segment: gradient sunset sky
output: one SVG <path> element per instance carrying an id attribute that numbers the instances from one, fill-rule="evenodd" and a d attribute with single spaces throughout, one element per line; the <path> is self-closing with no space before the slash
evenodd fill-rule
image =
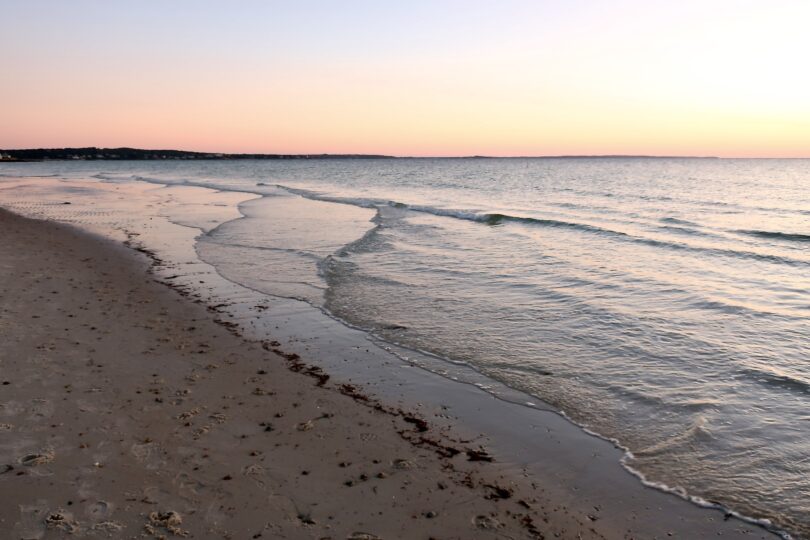
<path id="1" fill-rule="evenodd" d="M 85 146 L 167 148 L 208 151 L 290 153 L 379 153 L 399 155 L 475 155 L 640 154 L 747 156 L 810 156 L 810 1 L 685 0 L 676 2 L 630 0 L 606 1 L 293 0 L 285 1 L 142 0 L 132 1 L 0 0 L 0 148 Z"/>

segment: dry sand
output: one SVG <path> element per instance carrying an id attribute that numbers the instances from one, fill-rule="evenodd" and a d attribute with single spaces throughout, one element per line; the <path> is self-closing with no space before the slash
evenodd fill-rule
<path id="1" fill-rule="evenodd" d="M 632 538 L 626 530 L 607 530 L 597 518 L 549 501 L 532 481 L 478 448 L 414 415 L 368 398 L 360 389 L 340 383 L 274 341 L 249 342 L 205 307 L 152 279 L 149 258 L 123 246 L 64 225 L 21 218 L 0 209 L 0 524 L 0 537 L 19 539 L 74 537 L 121 538 L 313 538 L 317 539 L 476 538 Z M 762 529 L 745 527 L 746 538 L 768 536 Z"/>

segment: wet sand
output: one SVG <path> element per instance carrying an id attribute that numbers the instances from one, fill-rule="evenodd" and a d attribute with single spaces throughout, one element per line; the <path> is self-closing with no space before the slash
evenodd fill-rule
<path id="1" fill-rule="evenodd" d="M 549 499 L 539 481 L 431 420 L 377 400 L 316 367 L 317 361 L 297 354 L 280 341 L 248 341 L 211 309 L 156 281 L 149 271 L 153 262 L 148 255 L 64 225 L 22 218 L 0 210 L 0 529 L 11 538 L 97 537 L 102 538 L 356 538 L 633 538 L 630 528 L 619 528 L 600 518 L 600 507 L 590 514 Z M 764 530 L 719 515 L 715 533 L 724 537 L 771 538 Z M 670 536 L 695 539 L 688 529 L 670 532 Z M 651 491 L 654 506 L 663 494 Z"/>

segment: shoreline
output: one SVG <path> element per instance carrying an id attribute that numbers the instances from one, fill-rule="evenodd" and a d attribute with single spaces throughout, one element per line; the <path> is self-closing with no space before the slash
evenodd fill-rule
<path id="1" fill-rule="evenodd" d="M 723 530 L 726 536 L 731 535 L 733 538 L 736 533 L 740 537 L 752 538 L 759 537 L 773 537 L 760 528 L 756 527 L 751 528 L 746 524 L 742 522 L 737 522 L 733 519 L 720 521 L 724 518 L 721 512 L 694 508 L 697 512 L 685 512 L 684 507 L 680 506 L 675 502 L 672 507 L 679 512 L 684 511 L 687 516 L 684 520 L 684 515 L 677 516 L 671 523 L 663 523 L 659 525 L 663 534 L 665 528 L 680 523 L 683 528 L 675 531 L 677 536 L 681 534 L 686 534 L 688 538 L 689 535 L 699 530 L 706 530 L 706 527 L 716 528 L 717 531 Z M 625 516 L 625 520 L 621 519 L 621 515 L 617 520 L 615 515 L 612 519 L 604 519 L 603 516 L 595 516 L 585 513 L 576 517 L 585 518 L 584 521 L 580 521 L 578 525 L 573 526 L 578 529 L 581 527 L 580 534 L 586 534 L 581 531 L 587 531 L 595 537 L 620 537 L 620 531 L 615 528 L 616 521 L 620 522 L 625 521 L 629 523 L 626 531 L 621 532 L 622 536 L 627 536 L 627 532 L 632 535 L 632 526 L 637 526 L 639 521 L 652 521 L 658 519 L 654 516 L 650 515 L 644 515 L 644 508 L 648 507 L 652 504 L 660 504 L 658 499 L 660 499 L 659 495 L 664 497 L 663 501 L 674 499 L 674 496 L 665 494 L 645 488 L 639 484 L 635 478 L 631 478 L 632 482 L 638 484 L 638 493 L 631 494 L 631 498 L 641 497 L 645 497 L 644 492 L 649 496 L 649 500 L 637 500 L 630 506 L 636 506 L 637 514 Z M 347 373 L 351 373 L 351 368 L 348 372 L 340 373 L 340 370 L 333 370 L 336 366 L 330 366 L 326 367 L 326 374 L 321 369 L 321 365 L 323 358 L 316 358 L 314 365 L 305 364 L 300 361 L 300 358 L 305 356 L 306 352 L 286 352 L 288 347 L 280 348 L 280 342 L 279 345 L 270 345 L 270 352 L 280 357 L 289 363 L 292 362 L 293 371 L 298 371 L 308 375 L 317 382 L 322 381 L 324 376 L 333 373 L 337 373 L 336 378 L 347 379 Z M 495 454 L 499 459 L 496 460 L 496 464 L 487 463 L 482 469 L 494 469 L 503 477 L 505 473 L 509 479 L 519 484 L 527 475 L 535 479 L 533 474 L 529 474 L 529 471 L 524 467 L 518 465 L 518 460 L 500 460 L 501 453 L 497 452 Z M 549 531 L 556 528 L 561 537 L 575 537 L 571 528 L 570 516 L 562 521 L 554 521 L 561 519 L 557 512 L 555 517 L 551 518 L 547 515 L 542 521 L 550 527 Z M 501 439 L 497 436 L 492 436 L 493 432 L 498 434 L 498 424 L 502 424 L 502 418 L 497 418 L 498 414 L 503 412 L 503 407 L 499 407 L 501 409 L 498 413 L 490 412 L 490 418 L 485 418 L 483 422 L 479 422 L 472 427 L 473 432 L 480 429 L 483 425 L 488 425 L 493 430 L 487 433 L 491 437 L 490 441 L 495 442 L 494 446 L 497 447 L 497 442 Z M 422 429 L 429 430 L 435 429 L 427 425 L 423 419 L 414 416 L 410 413 L 405 413 L 403 409 L 401 407 L 392 409 L 392 410 L 400 413 L 401 419 L 410 428 L 416 427 L 416 434 L 423 433 Z M 354 389 L 349 390 L 344 388 L 344 394 L 348 394 L 355 401 L 360 401 L 366 403 L 370 403 L 370 398 Z M 574 513 L 579 510 L 578 506 L 582 506 L 573 500 L 577 497 L 569 498 L 568 503 L 573 503 L 571 507 L 562 507 L 565 514 Z M 519 407 L 526 410 L 526 414 L 531 415 L 527 417 L 527 422 L 537 422 L 537 415 L 538 411 L 535 409 L 529 409 L 521 404 Z M 443 449 L 439 454 L 443 452 L 453 453 L 453 450 L 449 450 L 445 443 L 437 443 L 434 441 L 430 443 L 426 443 L 419 438 L 415 439 L 434 448 L 441 448 L 441 445 L 445 445 Z M 523 452 L 530 452 L 534 449 L 532 443 L 537 441 L 528 441 L 522 441 L 528 447 L 519 449 L 518 453 Z M 615 471 L 609 471 L 606 478 L 603 474 L 601 479 L 595 479 L 594 482 L 605 481 L 611 481 L 616 478 L 613 476 Z M 564 423 L 568 423 L 570 428 L 582 431 L 581 429 L 575 426 L 561 416 L 557 415 L 559 420 Z M 558 455 L 552 456 L 555 460 L 559 460 L 563 458 L 565 454 L 573 449 L 569 448 L 561 454 L 558 451 Z M 377 403 L 372 406 L 378 413 L 391 413 L 391 410 L 385 411 L 375 407 L 378 405 L 383 408 L 382 404 Z M 561 481 L 561 485 L 571 488 L 571 478 Z M 465 393 L 469 391 L 481 394 L 479 389 L 473 387 L 460 392 Z M 473 454 L 461 451 L 454 455 L 465 454 L 469 457 L 473 457 L 478 450 L 473 450 Z M 606 488 L 614 488 L 617 486 L 611 486 L 603 485 L 595 492 L 604 492 Z M 423 381 L 427 379 L 441 377 L 431 373 L 431 375 L 426 375 L 422 377 Z M 707 517 L 709 513 L 714 514 L 708 521 L 708 523 L 697 523 L 695 520 L 699 522 L 703 521 Z M 614 465 L 626 476 L 630 479 L 630 475 L 618 467 L 618 459 Z M 517 529 L 526 535 L 525 523 Z M 552 502 L 556 497 L 559 498 L 560 493 L 556 493 L 548 499 Z M 51 223 L 45 222 L 42 226 L 61 227 Z M 680 499 L 675 499 L 692 508 L 694 506 Z M 503 404 L 509 412 L 514 412 L 508 404 Z M 568 444 L 571 445 L 570 433 L 566 433 L 565 437 L 569 437 Z M 498 529 L 497 534 L 505 534 L 504 530 Z M 450 430 L 450 426 L 445 426 L 441 431 Z M 182 287 L 177 287 L 172 285 L 177 291 L 182 291 Z M 582 488 L 573 485 L 574 491 L 577 491 Z M 220 322 L 226 322 L 225 327 L 235 323 L 224 321 Z M 120 253 L 116 256 L 126 257 L 124 253 Z M 642 527 L 636 530 L 650 531 Z M 452 381 L 445 381 L 445 384 L 452 384 Z M 652 523 L 646 523 L 646 527 L 652 526 Z M 448 423 L 453 424 L 458 423 L 452 420 Z M 567 429 L 561 428 L 555 425 L 554 429 Z M 609 460 L 612 458 L 608 456 L 602 458 Z M 475 532 L 479 533 L 482 531 L 476 528 Z M 546 458 L 549 456 L 541 456 L 541 460 Z M 720 519 L 715 520 L 714 515 L 718 516 Z M 582 478 L 578 478 L 577 482 L 582 481 Z M 111 241 L 101 241 L 109 244 Z M 308 359 L 304 358 L 304 362 L 308 362 Z M 582 444 L 583 439 L 577 441 Z M 630 521 L 637 522 L 630 525 Z M 649 495 L 656 492 L 658 495 Z M 482 454 L 477 457 L 487 456 Z M 525 502 L 525 498 L 519 500 Z M 470 537 L 466 533 L 464 537 Z M 545 427 L 548 429 L 548 422 Z M 482 402 L 479 397 L 478 402 Z M 426 408 L 429 412 L 431 408 Z M 531 471 L 531 473 L 535 473 L 537 471 Z M 401 432 L 398 436 L 402 437 Z M 529 488 L 530 493 L 533 490 Z M 22 218 L 13 218 L 16 219 L 24 219 Z M 612 521 L 611 524 L 606 522 Z M 275 353 L 272 349 L 276 349 Z M 542 486 L 545 488 L 550 486 Z M 621 489 L 625 489 L 623 485 Z M 556 489 L 559 490 L 559 485 Z M 574 519 L 575 523 L 578 520 Z M 6 217 L 3 219 L 10 219 Z M 697 518 L 694 516 L 701 516 Z"/>
<path id="2" fill-rule="evenodd" d="M 1 413 L 3 422 L 0 525 L 24 538 L 58 537 L 64 532 L 111 537 L 146 535 L 319 538 L 476 537 L 537 537 L 530 490 L 505 477 L 482 449 L 459 449 L 415 415 L 376 403 L 349 385 L 334 386 L 323 373 L 271 343 L 251 343 L 235 335 L 225 320 L 217 322 L 205 305 L 195 305 L 146 276 L 150 263 L 127 249 L 63 225 L 26 219 L 0 210 L 0 221 L 6 240 L 2 246 L 4 282 L 27 286 L 3 292 L 3 329 L 8 339 L 0 348 L 4 364 Z M 572 525 L 561 519 L 554 528 L 565 537 Z"/>

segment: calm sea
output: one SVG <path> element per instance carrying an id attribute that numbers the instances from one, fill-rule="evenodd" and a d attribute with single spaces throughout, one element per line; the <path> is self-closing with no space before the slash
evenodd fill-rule
<path id="1" fill-rule="evenodd" d="M 201 186 L 263 195 L 241 205 L 242 218 L 224 223 L 198 238 L 197 253 L 226 277 L 267 294 L 299 298 L 385 340 L 470 366 L 484 375 L 552 403 L 578 423 L 606 437 L 615 438 L 632 453 L 627 464 L 651 480 L 810 536 L 810 160 L 632 159 L 446 159 L 56 163 L 3 165 L 0 173 L 89 178 L 102 182 L 145 182 Z"/>

